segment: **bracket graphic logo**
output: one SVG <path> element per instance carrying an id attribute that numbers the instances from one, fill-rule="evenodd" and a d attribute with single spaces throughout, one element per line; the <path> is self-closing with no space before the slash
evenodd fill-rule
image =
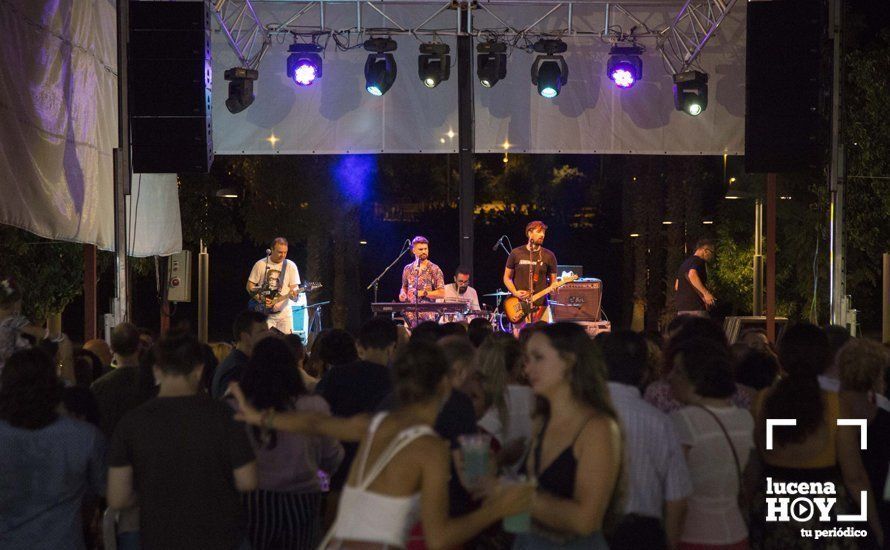
<path id="1" fill-rule="evenodd" d="M 831 481 L 815 482 L 795 482 L 777 481 L 767 476 L 766 496 L 767 511 L 766 522 L 790 522 L 807 523 L 815 518 L 820 522 L 832 522 L 831 512 L 837 501 L 837 493 L 835 483 Z M 801 528 L 800 533 L 802 538 L 866 537 L 868 530 L 851 527 L 841 528 L 836 527 L 831 529 L 815 529 Z M 867 491 L 860 491 L 860 510 L 858 514 L 836 514 L 835 522 L 867 522 Z M 797 419 L 766 419 L 766 450 L 773 450 L 773 431 L 775 427 L 792 427 L 797 425 Z M 867 421 L 863 419 L 837 419 L 837 426 L 858 426 L 860 430 L 860 449 L 867 450 Z"/>

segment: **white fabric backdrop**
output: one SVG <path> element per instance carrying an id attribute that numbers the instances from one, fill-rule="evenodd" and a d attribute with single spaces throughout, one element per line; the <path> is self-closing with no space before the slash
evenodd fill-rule
<path id="1" fill-rule="evenodd" d="M 512 49 L 506 78 L 491 89 L 482 88 L 475 79 L 476 152 L 502 151 L 506 140 L 511 152 L 645 154 L 742 154 L 744 129 L 745 10 L 743 4 L 736 7 L 706 47 L 699 62 L 710 75 L 709 108 L 698 118 L 673 110 L 672 83 L 651 43 L 644 57 L 644 80 L 629 90 L 618 90 L 604 74 L 609 45 L 593 37 L 568 38 L 569 81 L 555 101 L 542 99 L 530 83 L 530 68 L 535 55 Z M 436 153 L 457 151 L 458 136 L 448 137 L 449 131 L 457 132 L 457 69 L 453 65 L 450 80 L 431 90 L 424 88 L 417 75 L 418 40 L 410 36 L 396 36 L 398 76 L 390 91 L 380 99 L 364 91 L 363 67 L 367 54 L 361 47 L 347 52 L 337 51 L 331 40 L 324 55 L 323 78 L 310 87 L 298 89 L 285 76 L 288 39 L 274 44 L 261 63 L 259 80 L 255 84 L 256 101 L 247 110 L 233 116 L 224 106 L 228 87 L 222 73 L 238 63 L 221 32 L 213 33 L 214 145 L 217 154 L 406 153 Z M 512 25 L 522 27 L 535 21 L 544 11 L 540 8 L 487 4 L 497 15 Z M 602 6 L 575 4 L 574 28 L 579 31 L 601 29 L 603 24 Z M 398 22 L 418 23 L 440 6 L 434 3 L 427 6 L 387 5 L 384 10 Z M 326 4 L 326 25 L 335 29 L 354 26 L 355 4 Z M 296 9 L 267 2 L 255 4 L 264 23 L 285 21 Z M 675 15 L 678 8 L 661 8 L 657 11 L 633 11 L 655 28 Z M 566 28 L 566 12 L 565 7 L 539 24 L 538 29 Z M 474 28 L 503 27 L 490 16 L 479 10 L 474 11 Z M 454 11 L 446 11 L 426 27 L 453 26 Z M 384 26 L 381 16 L 364 7 L 363 25 Z M 316 9 L 296 22 L 308 26 L 319 23 Z M 441 37 L 451 46 L 452 64 L 456 62 L 456 44 L 452 37 Z M 633 23 L 619 17 L 611 22 L 629 30 Z"/>
<path id="2" fill-rule="evenodd" d="M 0 0 L 0 175 L 0 223 L 16 226 L 47 238 L 95 244 L 109 251 L 114 247 L 113 208 L 113 172 L 112 151 L 117 142 L 116 25 L 115 0 Z M 134 226 L 137 231 L 129 240 L 133 255 L 169 254 L 181 249 L 180 220 L 175 175 L 152 176 L 152 190 L 143 189 Z M 138 190 L 134 176 L 133 199 Z"/>

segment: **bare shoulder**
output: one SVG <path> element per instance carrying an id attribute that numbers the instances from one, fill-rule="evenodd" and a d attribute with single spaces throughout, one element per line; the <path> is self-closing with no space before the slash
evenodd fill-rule
<path id="1" fill-rule="evenodd" d="M 608 441 L 615 445 L 620 442 L 621 432 L 618 422 L 613 418 L 605 414 L 599 413 L 595 413 L 587 422 L 579 435 L 578 442 L 583 448 L 601 447 L 604 441 Z"/>
<path id="2" fill-rule="evenodd" d="M 412 453 L 416 453 L 420 457 L 438 458 L 441 456 L 448 457 L 449 443 L 437 435 L 433 434 L 427 434 L 420 436 L 414 440 L 408 448 Z"/>

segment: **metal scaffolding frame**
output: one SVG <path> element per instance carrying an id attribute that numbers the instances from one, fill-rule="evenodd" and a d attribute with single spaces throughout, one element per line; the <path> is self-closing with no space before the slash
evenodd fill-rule
<path id="1" fill-rule="evenodd" d="M 574 0 L 569 2 L 556 0 L 489 0 L 483 3 L 433 0 L 215 0 L 213 7 L 220 28 L 243 67 L 255 70 L 271 46 L 273 37 L 287 35 L 318 42 L 323 38 L 332 39 L 339 49 L 348 49 L 359 45 L 351 38 L 364 35 L 411 35 L 423 42 L 422 37 L 453 36 L 471 36 L 482 39 L 499 38 L 512 47 L 528 49 L 534 37 L 595 37 L 610 43 L 632 42 L 642 44 L 649 43 L 661 56 L 669 73 L 676 74 L 693 67 L 702 50 L 736 3 L 736 0 L 688 0 L 682 3 L 675 0 L 640 0 L 616 3 L 599 0 Z M 575 21 L 578 16 L 576 6 L 592 6 L 603 13 L 603 26 L 601 31 L 578 31 Z M 669 22 L 657 28 L 651 28 L 632 10 L 642 8 L 675 8 L 679 9 Z M 431 12 L 417 22 L 399 21 L 382 9 L 386 5 L 431 7 Z M 499 12 L 518 6 L 541 8 L 541 14 L 532 21 L 521 26 L 508 24 Z M 293 14 L 280 23 L 263 23 L 256 10 L 261 4 L 293 6 Z M 354 25 L 345 29 L 333 29 L 326 25 L 327 9 L 354 9 Z M 474 11 L 484 12 L 502 26 L 495 28 L 474 27 Z M 364 7 L 382 17 L 387 22 L 387 27 L 371 27 L 364 24 Z M 549 17 L 564 10 L 567 25 L 557 28 L 544 27 L 542 23 Z M 435 28 L 427 26 L 448 11 L 454 12 L 453 23 Z M 612 23 L 621 15 L 635 24 L 632 29 L 626 30 Z M 317 23 L 301 26 L 299 20 L 309 13 L 317 14 Z"/>

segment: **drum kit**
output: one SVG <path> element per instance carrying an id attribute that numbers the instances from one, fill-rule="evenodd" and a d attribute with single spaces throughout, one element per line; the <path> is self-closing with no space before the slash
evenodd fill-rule
<path id="1" fill-rule="evenodd" d="M 498 289 L 496 292 L 482 295 L 485 297 L 492 297 L 496 298 L 496 306 L 492 309 L 486 305 L 482 308 L 488 307 L 489 315 L 489 320 L 493 330 L 504 332 L 512 333 L 512 325 L 506 317 L 501 307 L 501 303 L 504 298 L 513 295 L 509 292 Z"/>

